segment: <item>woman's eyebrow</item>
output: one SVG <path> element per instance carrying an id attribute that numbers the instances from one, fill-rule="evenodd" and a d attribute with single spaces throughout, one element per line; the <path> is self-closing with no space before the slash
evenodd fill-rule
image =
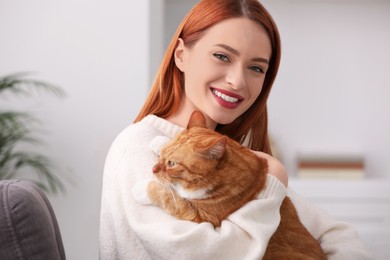
<path id="1" fill-rule="evenodd" d="M 228 45 L 224 44 L 217 44 L 214 46 L 218 46 L 223 48 L 229 51 L 238 56 L 240 56 L 240 55 L 239 51 Z M 269 63 L 268 59 L 266 59 L 261 57 L 257 57 L 250 60 L 258 62 L 260 62 L 264 63 L 269 64 Z"/>
<path id="2" fill-rule="evenodd" d="M 223 48 L 229 51 L 238 56 L 241 54 L 235 49 L 230 46 L 229 46 L 225 44 L 217 44 L 214 46 L 218 46 Z"/>

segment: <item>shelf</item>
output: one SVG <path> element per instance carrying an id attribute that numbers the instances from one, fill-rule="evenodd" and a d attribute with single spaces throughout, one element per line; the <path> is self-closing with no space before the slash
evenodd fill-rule
<path id="1" fill-rule="evenodd" d="M 322 179 L 307 179 L 289 178 L 289 187 L 293 189 L 296 192 L 307 198 L 339 198 L 366 199 L 377 199 L 390 200 L 390 179 L 360 179 L 356 180 Z"/>
<path id="2" fill-rule="evenodd" d="M 388 247 L 388 241 L 390 241 L 390 180 L 382 179 L 339 180 L 320 179 L 310 180 L 305 179 L 289 178 L 289 187 L 302 196 L 324 210 L 337 219 L 348 222 L 356 229 L 363 242 L 367 245 L 372 252 L 377 254 L 378 259 L 390 259 L 390 251 Z"/>

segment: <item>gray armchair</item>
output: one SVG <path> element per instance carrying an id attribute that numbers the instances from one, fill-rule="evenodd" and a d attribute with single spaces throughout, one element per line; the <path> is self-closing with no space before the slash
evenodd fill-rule
<path id="1" fill-rule="evenodd" d="M 31 182 L 22 180 L 4 180 L 0 182 L 0 259 L 13 260 L 31 259 L 44 260 L 48 259 L 53 260 L 62 259 L 66 259 L 59 227 L 54 212 L 50 203 L 46 196 L 36 185 Z"/>

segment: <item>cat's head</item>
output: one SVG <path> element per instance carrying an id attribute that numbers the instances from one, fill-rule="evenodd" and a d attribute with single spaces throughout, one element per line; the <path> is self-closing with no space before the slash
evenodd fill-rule
<path id="1" fill-rule="evenodd" d="M 159 160 L 157 164 L 153 167 L 153 172 L 157 178 L 163 183 L 173 186 L 180 196 L 190 199 L 202 199 L 208 196 L 208 191 L 212 189 L 218 182 L 218 177 L 213 175 L 218 173 L 218 168 L 225 153 L 227 138 L 206 127 L 206 120 L 201 112 L 195 111 L 190 118 L 187 129 L 183 131 L 170 142 L 161 149 Z"/>

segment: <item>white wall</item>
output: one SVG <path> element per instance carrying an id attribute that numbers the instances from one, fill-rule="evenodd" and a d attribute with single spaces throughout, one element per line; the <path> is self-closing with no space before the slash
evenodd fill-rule
<path id="1" fill-rule="evenodd" d="M 262 2 L 274 18 L 280 30 L 282 41 L 282 59 L 279 73 L 269 100 L 270 132 L 281 156 L 282 161 L 286 166 L 291 176 L 295 176 L 297 156 L 301 154 L 353 154 L 362 155 L 365 160 L 367 176 L 373 178 L 377 177 L 390 179 L 390 161 L 387 157 L 390 146 L 390 103 L 387 99 L 390 95 L 390 76 L 388 72 L 390 55 L 390 1 L 380 0 L 263 0 Z M 166 0 L 167 8 L 165 12 L 167 29 L 165 34 L 172 35 L 179 21 L 196 1 L 192 0 L 179 1 L 175 0 Z"/>
<path id="2" fill-rule="evenodd" d="M 390 124 L 389 115 L 390 109 L 389 94 L 390 76 L 388 72 L 390 55 L 390 2 L 377 0 L 349 0 L 331 1 L 317 0 L 313 1 L 303 0 L 292 1 L 282 0 L 274 1 L 268 0 L 263 2 L 277 21 L 281 33 L 283 48 L 282 62 L 279 75 L 270 98 L 270 127 L 275 141 L 278 145 L 288 169 L 293 173 L 296 165 L 295 157 L 302 153 L 361 153 L 365 159 L 367 176 L 390 179 L 390 162 L 387 157 L 390 146 Z"/>
<path id="3" fill-rule="evenodd" d="M 98 259 L 98 232 L 102 173 L 105 157 L 113 138 L 127 125 L 132 122 L 145 98 L 148 87 L 149 69 L 149 1 L 105 0 L 73 0 L 61 1 L 39 0 L 6 0 L 0 2 L 0 75 L 21 71 L 33 71 L 35 78 L 45 80 L 62 86 L 67 94 L 66 98 L 59 100 L 46 95 L 42 96 L 33 96 L 32 100 L 11 98 L 0 100 L 0 107 L 16 107 L 32 111 L 43 123 L 45 146 L 41 150 L 58 162 L 59 167 L 69 174 L 75 181 L 75 185 L 68 185 L 66 195 L 50 196 L 58 218 L 68 259 Z"/>

